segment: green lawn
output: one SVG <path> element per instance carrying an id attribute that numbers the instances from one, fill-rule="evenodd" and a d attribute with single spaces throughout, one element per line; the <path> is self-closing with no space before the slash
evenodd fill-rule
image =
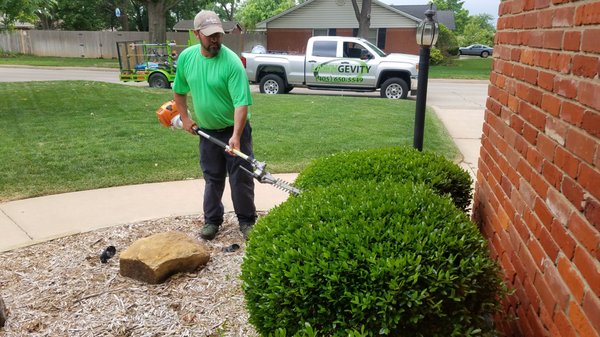
<path id="1" fill-rule="evenodd" d="M 197 138 L 185 132 L 171 130 L 160 125 L 154 111 L 173 96 L 170 91 L 97 82 L 75 81 L 0 83 L 0 154 L 0 201 L 4 201 L 57 193 L 129 184 L 187 179 L 200 177 L 197 154 Z M 256 158 L 267 162 L 270 172 L 300 172 L 312 159 L 346 150 L 355 150 L 396 145 L 412 145 L 415 108 L 415 102 L 410 100 L 387 100 L 378 98 L 300 95 L 270 95 L 254 94 L 254 104 L 251 108 L 255 153 Z M 427 113 L 424 149 L 434 151 L 454 160 L 460 154 L 440 122 L 431 111 Z"/>
<path id="2" fill-rule="evenodd" d="M 490 75 L 493 59 L 491 58 L 469 57 L 464 57 L 466 58 L 453 60 L 451 64 L 443 65 L 431 66 L 429 70 L 429 78 L 446 79 L 471 79 L 488 80 Z"/>

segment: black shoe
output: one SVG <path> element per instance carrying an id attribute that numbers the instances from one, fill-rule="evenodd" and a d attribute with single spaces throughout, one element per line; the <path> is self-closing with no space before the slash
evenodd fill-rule
<path id="1" fill-rule="evenodd" d="M 244 240 L 248 240 L 248 237 L 253 228 L 254 224 L 240 224 L 240 232 L 242 233 Z"/>
<path id="2" fill-rule="evenodd" d="M 219 230 L 219 225 L 213 224 L 205 224 L 202 229 L 200 234 L 201 238 L 205 239 L 206 240 L 211 240 L 215 238 Z"/>

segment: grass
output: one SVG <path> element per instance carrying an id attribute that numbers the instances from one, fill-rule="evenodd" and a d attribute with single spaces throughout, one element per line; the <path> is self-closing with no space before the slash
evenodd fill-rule
<path id="1" fill-rule="evenodd" d="M 38 66 L 63 67 L 89 67 L 112 68 L 119 69 L 119 63 L 117 59 L 104 59 L 82 58 L 52 57 L 47 57 L 27 55 L 22 54 L 2 53 L 0 51 L 0 65 L 15 65 Z"/>
<path id="2" fill-rule="evenodd" d="M 173 131 L 160 125 L 154 111 L 172 96 L 171 91 L 106 83 L 82 81 L 0 83 L 0 155 L 0 201 L 5 201 L 65 192 L 131 184 L 199 178 L 197 138 L 182 131 Z M 346 150 L 355 150 L 395 145 L 412 145 L 415 103 L 411 101 L 386 100 L 377 98 L 303 95 L 267 95 L 255 94 L 252 115 L 255 157 L 268 163 L 268 168 L 272 173 L 299 172 L 313 159 Z M 426 117 L 424 149 L 434 151 L 454 160 L 460 154 L 440 122 L 430 110 Z"/>
<path id="3" fill-rule="evenodd" d="M 452 63 L 444 65 L 431 66 L 429 70 L 429 78 L 446 79 L 469 79 L 488 80 L 490 75 L 493 59 L 491 58 L 469 57 L 461 59 L 455 59 Z"/>

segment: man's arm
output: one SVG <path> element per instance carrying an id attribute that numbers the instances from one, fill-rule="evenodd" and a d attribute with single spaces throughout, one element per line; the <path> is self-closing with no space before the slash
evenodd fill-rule
<path id="1" fill-rule="evenodd" d="M 183 129 L 193 134 L 197 134 L 192 129 L 197 126 L 193 120 L 189 116 L 187 112 L 188 111 L 187 102 L 187 94 L 182 94 L 174 93 L 174 99 L 183 124 Z"/>
<path id="2" fill-rule="evenodd" d="M 229 141 L 229 146 L 233 149 L 241 149 L 240 139 L 247 121 L 248 106 L 244 105 L 245 106 L 236 107 L 234 114 L 234 128 L 232 136 Z"/>

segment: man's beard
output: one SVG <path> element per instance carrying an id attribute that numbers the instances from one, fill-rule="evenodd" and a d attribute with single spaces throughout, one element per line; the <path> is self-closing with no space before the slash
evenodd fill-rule
<path id="1" fill-rule="evenodd" d="M 221 48 L 221 43 L 218 42 L 214 43 L 209 43 L 208 45 L 204 45 L 201 40 L 200 42 L 201 44 L 203 49 L 212 57 L 216 56 L 219 52 Z"/>

